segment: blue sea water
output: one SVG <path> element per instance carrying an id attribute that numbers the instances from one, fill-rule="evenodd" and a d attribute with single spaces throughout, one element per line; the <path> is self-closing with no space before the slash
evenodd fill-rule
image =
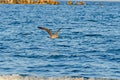
<path id="1" fill-rule="evenodd" d="M 59 5 L 32 5 L 4 4 L 0 4 L 0 60 L 0 74 L 12 74 L 29 75 L 38 76 L 57 77 L 68 76 L 75 77 L 73 76 L 82 77 L 101 77 L 120 78 L 120 3 L 114 2 L 104 2 L 103 6 L 98 5 L 93 2 L 87 2 L 87 4 L 83 6 L 77 5 L 67 5 L 63 4 Z M 63 26 L 63 29 L 59 33 L 60 37 L 56 39 L 52 39 L 48 38 L 49 35 L 44 31 L 38 29 L 37 26 L 42 26 L 46 27 L 50 29 L 54 32 L 55 31 Z"/>

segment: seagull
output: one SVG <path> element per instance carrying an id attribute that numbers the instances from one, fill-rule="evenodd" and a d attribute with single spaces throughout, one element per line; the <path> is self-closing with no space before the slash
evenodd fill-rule
<path id="1" fill-rule="evenodd" d="M 49 38 L 58 38 L 58 32 L 63 28 L 58 29 L 53 35 L 50 29 L 43 27 L 37 27 L 40 29 L 44 30 L 50 35 Z"/>

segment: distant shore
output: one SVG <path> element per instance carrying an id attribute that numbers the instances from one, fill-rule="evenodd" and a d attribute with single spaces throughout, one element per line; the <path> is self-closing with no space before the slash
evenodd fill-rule
<path id="1" fill-rule="evenodd" d="M 22 76 L 15 74 L 17 75 L 13 74 L 15 75 L 0 75 L 0 80 L 117 80 L 119 79 L 107 78 L 82 78 L 84 77 L 79 78 L 75 77 L 77 78 L 69 77 L 48 77 L 50 78 L 46 77 L 42 77 L 28 76 Z"/>
<path id="2" fill-rule="evenodd" d="M 3 0 L 5 1 L 0 1 L 0 4 L 46 4 L 55 5 L 59 5 L 61 3 L 59 1 L 53 0 Z M 66 4 L 69 5 L 84 5 L 86 3 L 82 1 L 66 1 Z"/>

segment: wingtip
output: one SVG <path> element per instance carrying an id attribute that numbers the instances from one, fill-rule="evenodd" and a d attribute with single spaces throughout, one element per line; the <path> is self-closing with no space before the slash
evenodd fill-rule
<path id="1" fill-rule="evenodd" d="M 40 29 L 43 27 L 38 27 Z"/>

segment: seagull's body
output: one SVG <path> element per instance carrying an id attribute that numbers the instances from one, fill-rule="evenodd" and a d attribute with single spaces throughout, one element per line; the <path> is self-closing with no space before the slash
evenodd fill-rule
<path id="1" fill-rule="evenodd" d="M 47 31 L 48 34 L 50 35 L 49 38 L 58 38 L 58 32 L 63 28 L 58 29 L 53 35 L 50 29 L 43 27 L 37 27 L 40 29 Z"/>

